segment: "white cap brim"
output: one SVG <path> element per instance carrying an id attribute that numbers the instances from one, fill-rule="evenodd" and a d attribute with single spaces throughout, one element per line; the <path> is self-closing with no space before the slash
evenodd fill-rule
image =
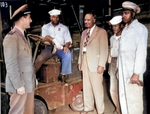
<path id="1" fill-rule="evenodd" d="M 51 16 L 54 15 L 60 15 L 61 13 L 61 11 L 56 9 L 54 9 L 48 12 L 50 16 L 51 14 Z"/>
<path id="2" fill-rule="evenodd" d="M 109 22 L 112 24 L 110 25 L 116 25 L 122 22 L 122 16 L 117 16 L 113 17 Z"/>

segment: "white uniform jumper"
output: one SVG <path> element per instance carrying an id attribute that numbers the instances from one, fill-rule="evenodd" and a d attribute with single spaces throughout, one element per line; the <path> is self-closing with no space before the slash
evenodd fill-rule
<path id="1" fill-rule="evenodd" d="M 119 106 L 120 108 L 119 103 L 119 97 L 118 93 L 119 95 L 118 88 L 119 88 L 118 81 L 117 70 L 118 72 L 117 68 L 118 69 L 116 65 L 117 65 L 117 60 L 119 48 L 119 43 L 121 36 L 119 36 L 113 35 L 110 39 L 110 46 L 109 61 L 107 61 L 111 64 L 109 64 L 109 68 L 108 72 L 110 76 L 110 91 L 111 97 L 116 107 L 116 108 L 120 109 Z"/>
<path id="2" fill-rule="evenodd" d="M 120 43 L 119 53 L 118 60 L 119 78 L 119 92 L 120 102 L 121 106 L 122 114 L 142 114 L 143 110 L 143 87 L 136 84 L 129 84 L 128 81 L 134 73 L 139 75 L 139 80 L 143 81 L 143 73 L 145 72 L 146 68 L 146 63 L 147 49 L 147 45 L 148 31 L 146 27 L 140 23 L 139 23 L 137 19 L 135 19 L 129 26 L 127 25 L 122 32 Z"/>

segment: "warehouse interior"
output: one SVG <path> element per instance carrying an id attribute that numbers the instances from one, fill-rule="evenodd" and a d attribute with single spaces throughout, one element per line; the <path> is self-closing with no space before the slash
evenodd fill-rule
<path id="1" fill-rule="evenodd" d="M 122 4 L 122 3 L 127 0 L 85 0 L 87 1 L 79 0 L 0 0 L 0 60 L 1 94 L 1 110 L 2 114 L 6 114 L 8 113 L 9 105 L 9 96 L 5 91 L 5 81 L 6 71 L 3 52 L 3 45 L 2 47 L 3 40 L 5 36 L 10 30 L 10 18 L 12 15 L 14 11 L 22 5 L 27 3 L 32 13 L 31 17 L 32 19 L 31 28 L 27 30 L 27 33 L 30 34 L 41 35 L 41 28 L 44 24 L 49 23 L 49 16 L 48 11 L 52 10 L 53 9 L 60 9 L 62 12 L 60 18 L 60 22 L 67 26 L 71 34 L 72 39 L 73 55 L 72 63 L 73 65 L 73 74 L 69 75 L 69 79 L 79 78 L 83 77 L 80 71 L 78 71 L 77 66 L 78 57 L 79 53 L 81 36 L 82 31 L 85 29 L 84 24 L 84 15 L 88 12 L 93 11 L 97 16 L 96 21 L 96 25 L 100 27 L 105 29 L 107 32 L 108 38 L 108 42 L 113 33 L 111 27 L 107 22 L 114 16 L 118 15 L 122 15 L 122 10 L 121 12 Z M 144 87 L 143 91 L 144 109 L 144 113 L 142 114 L 150 114 L 149 108 L 147 107 L 150 107 L 150 71 L 150 0 L 129 0 L 139 5 L 141 9 L 141 13 L 137 15 L 136 16 L 136 17 L 139 21 L 140 22 L 146 26 L 148 30 L 148 34 L 147 57 L 147 69 L 145 73 L 144 74 Z M 105 102 L 110 103 L 111 103 L 111 107 L 113 111 L 113 105 L 109 92 L 110 78 L 108 74 L 108 68 L 109 64 L 108 63 L 106 64 L 107 68 L 104 73 L 104 80 L 105 92 L 107 97 L 106 100 L 110 100 Z M 57 110 L 57 109 L 50 111 L 49 110 L 49 114 L 62 114 L 62 110 L 64 114 L 79 114 L 79 112 L 70 111 L 70 107 L 66 106 L 62 107 Z M 30 39 L 31 43 L 32 50 L 33 55 L 37 45 L 35 41 L 32 39 Z M 37 57 L 45 47 L 45 45 L 41 44 L 38 48 L 36 56 Z M 40 82 L 40 76 L 41 72 L 38 72 L 37 77 Z M 108 110 L 107 108 L 106 113 L 107 114 L 111 114 Z M 41 113 L 36 113 L 36 114 L 40 114 Z"/>

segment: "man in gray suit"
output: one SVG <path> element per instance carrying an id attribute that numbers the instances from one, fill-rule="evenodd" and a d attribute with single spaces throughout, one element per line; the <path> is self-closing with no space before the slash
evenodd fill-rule
<path id="1" fill-rule="evenodd" d="M 6 92 L 8 92 L 10 96 L 10 107 L 9 114 L 34 114 L 34 94 L 35 84 L 35 80 L 34 76 L 35 76 L 33 63 L 32 62 L 32 57 L 31 48 L 28 41 L 27 40 L 24 35 L 24 31 L 29 28 L 30 28 L 30 24 L 32 21 L 30 14 L 31 12 L 27 9 L 28 5 L 26 4 L 25 4 L 15 11 L 11 19 L 14 23 L 14 26 L 12 30 L 8 33 L 4 39 L 3 44 L 4 50 L 4 54 L 6 66 L 7 73 L 6 78 Z"/>

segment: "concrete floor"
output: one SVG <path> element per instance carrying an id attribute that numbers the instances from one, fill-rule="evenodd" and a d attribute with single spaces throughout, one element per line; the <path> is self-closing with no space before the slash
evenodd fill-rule
<path id="1" fill-rule="evenodd" d="M 104 95 L 105 109 L 105 114 L 112 114 L 115 109 L 113 105 L 109 96 L 108 90 L 108 86 L 106 85 L 107 81 L 108 80 L 104 80 L 103 84 L 104 88 Z M 71 109 L 68 105 L 65 105 L 65 106 L 58 108 L 52 111 L 49 111 L 49 114 L 80 114 L 80 112 L 76 112 L 72 110 Z M 94 112 L 88 114 L 97 114 L 95 110 Z"/>

